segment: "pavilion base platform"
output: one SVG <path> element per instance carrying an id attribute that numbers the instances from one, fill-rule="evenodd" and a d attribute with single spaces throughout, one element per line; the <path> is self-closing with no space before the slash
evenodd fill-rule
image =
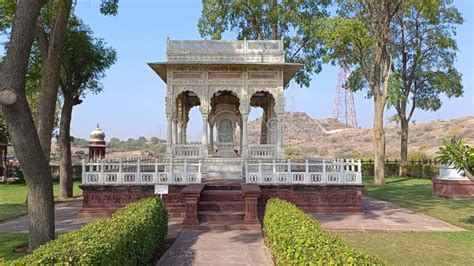
<path id="1" fill-rule="evenodd" d="M 163 200 L 167 206 L 169 218 L 183 218 L 183 226 L 189 228 L 240 229 L 259 228 L 261 223 L 260 219 L 265 209 L 266 202 L 271 198 L 280 198 L 293 203 L 306 212 L 358 212 L 363 211 L 361 204 L 362 185 L 268 185 L 246 184 L 240 179 L 203 179 L 202 184 L 179 185 L 169 185 L 169 193 L 163 196 Z M 83 217 L 111 215 L 114 211 L 129 203 L 142 198 L 154 196 L 154 185 L 82 185 L 84 198 L 82 210 L 79 215 Z"/>
<path id="2" fill-rule="evenodd" d="M 438 179 L 433 179 L 433 197 L 436 197 L 450 199 L 474 199 L 474 182 L 467 180 L 460 180 Z"/>

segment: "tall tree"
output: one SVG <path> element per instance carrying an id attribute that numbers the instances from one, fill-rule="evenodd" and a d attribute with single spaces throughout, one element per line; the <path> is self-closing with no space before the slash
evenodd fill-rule
<path id="1" fill-rule="evenodd" d="M 24 173 L 27 186 L 29 222 L 29 240 L 28 245 L 30 250 L 53 239 L 54 235 L 54 207 L 51 172 L 49 166 L 49 158 L 45 154 L 35 125 L 25 89 L 29 58 L 33 41 L 38 32 L 38 20 L 41 9 L 49 1 L 43 0 L 0 1 L 0 32 L 10 34 L 6 54 L 0 64 L 0 101 L 11 141 Z M 118 0 L 102 0 L 100 9 L 102 13 L 116 15 L 118 6 Z M 48 36 L 55 36 L 51 31 L 47 30 L 41 32 L 52 34 Z M 51 106 L 54 117 L 55 104 Z M 65 10 L 61 8 L 55 10 Z"/>
<path id="2" fill-rule="evenodd" d="M 50 154 L 52 133 L 55 125 L 55 113 L 59 87 L 61 62 L 60 58 L 64 45 L 64 40 L 73 2 L 72 0 L 50 0 L 51 7 L 45 10 L 42 14 L 42 18 L 38 20 L 36 27 L 36 39 L 41 52 L 42 62 L 42 70 L 39 93 L 38 104 L 37 124 L 38 132 L 45 156 L 49 158 Z M 101 14 L 109 15 L 117 15 L 118 0 L 102 0 L 100 7 Z"/>
<path id="3" fill-rule="evenodd" d="M 404 166 L 407 162 L 408 152 L 409 123 L 416 108 L 427 111 L 437 111 L 441 106 L 440 93 L 452 97 L 460 97 L 463 93 L 461 82 L 461 74 L 454 68 L 454 62 L 456 57 L 457 47 L 454 37 L 456 33 L 456 25 L 463 24 L 463 18 L 457 9 L 453 6 L 451 1 L 438 0 L 428 1 L 410 1 L 406 0 L 402 9 L 397 14 L 393 22 L 393 43 L 390 48 L 393 58 L 394 73 L 390 89 L 390 99 L 389 104 L 394 106 L 396 110 L 401 129 L 400 170 L 400 176 L 404 175 Z"/>
<path id="4" fill-rule="evenodd" d="M 27 67 L 30 53 L 35 34 L 35 26 L 40 10 L 47 0 L 19 0 L 17 4 L 6 55 L 0 66 L 0 101 L 11 141 L 22 167 L 27 185 L 28 194 L 29 230 L 29 248 L 31 249 L 54 238 L 54 210 L 51 174 L 48 161 L 44 155 L 27 100 L 25 88 Z"/>
<path id="5" fill-rule="evenodd" d="M 289 62 L 301 63 L 304 67 L 296 74 L 296 82 L 301 86 L 308 86 L 311 79 L 311 74 L 321 72 L 321 59 L 323 52 L 320 39 L 315 34 L 317 25 L 313 23 L 314 19 L 328 16 L 327 8 L 331 0 L 260 0 L 256 1 L 240 0 L 229 1 L 223 0 L 203 0 L 203 7 L 201 16 L 198 22 L 198 27 L 202 37 L 208 36 L 214 39 L 221 39 L 223 33 L 229 30 L 237 33 L 237 39 L 268 39 L 277 40 L 283 38 L 286 53 L 286 57 Z"/>
<path id="6" fill-rule="evenodd" d="M 385 135 L 383 124 L 384 111 L 389 95 L 389 84 L 391 64 L 391 57 L 388 50 L 392 34 L 390 26 L 393 19 L 400 7 L 402 0 L 363 0 L 361 1 L 339 1 L 338 16 L 328 19 L 313 21 L 322 26 L 319 27 L 320 35 L 328 52 L 325 60 L 330 61 L 338 61 L 341 65 L 352 68 L 352 72 L 349 78 L 350 87 L 355 90 L 368 88 L 368 95 L 374 99 L 374 112 L 373 127 L 375 147 L 374 152 L 374 183 L 384 185 Z"/>
<path id="7" fill-rule="evenodd" d="M 93 38 L 93 32 L 77 18 L 72 18 L 68 26 L 68 31 L 66 35 L 65 46 L 61 59 L 61 69 L 60 86 L 63 98 L 63 103 L 61 112 L 59 142 L 60 142 L 61 159 L 60 164 L 60 190 L 59 197 L 65 199 L 73 196 L 73 173 L 71 155 L 71 143 L 70 126 L 72 117 L 73 107 L 81 103 L 85 95 L 89 92 L 96 94 L 102 91 L 100 79 L 104 77 L 105 70 L 111 66 L 116 60 L 116 52 L 111 48 L 106 46 L 104 40 Z"/>
<path id="8" fill-rule="evenodd" d="M 43 18 L 38 20 L 36 27 L 36 39 L 41 52 L 42 62 L 42 71 L 40 83 L 37 122 L 38 132 L 45 157 L 49 159 L 50 155 L 52 133 L 54 128 L 56 104 L 58 93 L 60 73 L 60 58 L 64 45 L 64 40 L 67 26 L 72 6 L 72 0 L 53 0 L 51 3 L 52 14 L 50 19 L 48 18 L 49 12 L 43 12 Z M 49 22 L 48 27 L 43 26 L 45 20 Z M 49 35 L 46 31 L 46 27 L 49 31 Z"/>

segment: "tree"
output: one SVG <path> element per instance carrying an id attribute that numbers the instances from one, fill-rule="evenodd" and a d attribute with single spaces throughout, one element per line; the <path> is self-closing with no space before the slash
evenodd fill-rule
<path id="1" fill-rule="evenodd" d="M 89 92 L 96 94 L 103 90 L 100 80 L 104 77 L 104 72 L 116 61 L 116 52 L 111 48 L 106 46 L 104 40 L 93 38 L 93 32 L 77 18 L 73 17 L 69 23 L 65 41 L 65 46 L 61 58 L 61 67 L 60 86 L 63 98 L 63 103 L 61 112 L 59 142 L 61 154 L 60 167 L 60 190 L 59 197 L 63 199 L 73 197 L 73 174 L 71 152 L 71 143 L 70 126 L 72 118 L 73 107 L 82 103 L 84 96 Z"/>
<path id="2" fill-rule="evenodd" d="M 374 99 L 374 116 L 373 127 L 375 147 L 374 152 L 374 183 L 379 184 L 384 184 L 385 136 L 383 125 L 384 112 L 389 94 L 389 83 L 391 63 L 391 57 L 388 50 L 392 33 L 390 27 L 393 18 L 400 8 L 401 0 L 394 1 L 390 0 L 366 0 L 362 1 L 340 1 L 338 15 L 332 18 L 313 21 L 319 25 L 320 35 L 327 50 L 326 61 L 336 61 L 343 66 L 353 69 L 349 78 L 350 89 L 357 90 L 368 87 L 368 95 Z"/>
<path id="3" fill-rule="evenodd" d="M 394 73 L 390 88 L 390 97 L 389 104 L 394 106 L 396 110 L 401 129 L 400 170 L 400 175 L 404 176 L 404 166 L 407 162 L 409 123 L 415 110 L 436 111 L 441 107 L 440 93 L 452 97 L 458 97 L 462 95 L 461 74 L 454 68 L 454 61 L 456 57 L 457 47 L 454 37 L 455 33 L 455 26 L 463 23 L 462 16 L 450 1 L 434 0 L 436 1 L 405 1 L 404 6 L 397 14 L 393 22 L 394 37 L 390 49 L 393 56 L 393 63 Z"/>
<path id="4" fill-rule="evenodd" d="M 28 195 L 29 229 L 29 248 L 31 249 L 54 238 L 54 212 L 52 182 L 49 164 L 42 150 L 29 105 L 27 101 L 25 87 L 28 61 L 35 34 L 35 26 L 39 12 L 47 0 L 18 0 L 6 55 L 0 66 L 0 101 L 10 137 L 17 156 L 21 163 L 27 186 Z"/>
<path id="5" fill-rule="evenodd" d="M 37 124 L 38 132 L 45 157 L 49 159 L 50 155 L 51 142 L 52 134 L 54 127 L 56 104 L 58 93 L 61 63 L 60 59 L 64 44 L 64 40 L 67 26 L 72 6 L 72 0 L 54 0 L 48 4 L 53 6 L 46 8 L 42 14 L 42 18 L 39 19 L 36 25 L 36 38 L 41 55 L 42 61 L 42 68 L 39 92 L 37 120 Z M 43 25 L 48 23 L 48 29 Z M 50 9 L 53 12 L 50 14 Z M 46 29 L 50 32 L 47 33 Z"/>
<path id="6" fill-rule="evenodd" d="M 60 78 L 61 62 L 60 58 L 64 45 L 64 40 L 69 19 L 72 7 L 72 0 L 53 0 L 49 2 L 50 7 L 43 10 L 41 19 L 38 20 L 36 27 L 36 39 L 41 52 L 42 62 L 42 70 L 39 93 L 38 105 L 37 124 L 38 132 L 45 156 L 49 159 L 52 134 L 55 123 L 55 114 Z M 116 15 L 118 7 L 118 0 L 101 0 L 100 12 L 106 15 Z"/>
<path id="7" fill-rule="evenodd" d="M 36 32 L 39 28 L 37 24 L 40 12 L 48 0 L 21 0 L 17 1 L 6 1 L 0 2 L 0 29 L 2 33 L 6 33 L 10 30 L 10 36 L 7 46 L 7 52 L 0 65 L 0 102 L 11 142 L 22 168 L 27 186 L 29 222 L 29 249 L 31 250 L 42 244 L 54 239 L 54 207 L 51 172 L 49 166 L 49 159 L 45 154 L 33 118 L 25 90 L 27 69 L 32 45 Z M 118 6 L 118 0 L 102 0 L 101 11 L 110 14 L 115 14 Z M 41 32 L 51 34 L 50 36 L 62 35 L 58 31 L 54 32 L 50 30 Z M 60 3 L 55 10 L 64 11 L 64 3 Z M 48 150 L 50 145 L 52 129 L 49 133 Z M 51 16 L 55 18 L 66 15 L 62 13 Z M 58 49 L 54 41 L 50 50 Z M 49 107 L 53 109 L 52 114 L 54 118 L 55 103 Z M 59 57 L 61 49 L 53 53 Z M 37 109 L 41 109 L 41 101 L 39 101 Z M 47 36 L 38 36 L 42 38 Z"/>
<path id="8" fill-rule="evenodd" d="M 202 37 L 210 37 L 214 39 L 221 39 L 224 32 L 228 30 L 237 32 L 237 39 L 268 39 L 277 40 L 283 38 L 287 61 L 304 64 L 302 68 L 296 75 L 296 81 L 299 85 L 308 87 L 312 73 L 319 73 L 321 69 L 321 58 L 323 51 L 320 40 L 315 34 L 317 25 L 313 23 L 314 19 L 328 16 L 327 8 L 331 1 L 327 0 L 295 0 L 291 1 L 283 0 L 265 0 L 257 1 L 237 0 L 233 1 L 219 0 L 203 0 L 203 7 L 201 16 L 198 22 L 198 27 Z"/>

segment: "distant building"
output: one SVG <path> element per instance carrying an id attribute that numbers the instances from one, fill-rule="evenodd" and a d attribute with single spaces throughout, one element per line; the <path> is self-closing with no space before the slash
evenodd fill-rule
<path id="1" fill-rule="evenodd" d="M 106 147 L 105 134 L 98 124 L 97 124 L 96 128 L 90 133 L 89 150 L 89 159 L 92 160 L 97 160 L 104 159 L 105 157 L 106 151 Z"/>

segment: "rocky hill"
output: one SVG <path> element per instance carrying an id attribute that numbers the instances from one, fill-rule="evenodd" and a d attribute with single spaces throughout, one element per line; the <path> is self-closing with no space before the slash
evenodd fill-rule
<path id="1" fill-rule="evenodd" d="M 295 157 L 309 156 L 314 157 L 372 157 L 373 149 L 373 136 L 372 129 L 360 128 L 347 128 L 334 119 L 314 119 L 302 112 L 285 113 L 283 120 L 284 122 L 284 142 L 286 146 L 286 152 Z M 410 125 L 409 140 L 409 152 L 423 152 L 429 157 L 435 158 L 443 139 L 455 134 L 465 138 L 470 145 L 474 145 L 474 115 L 465 117 L 448 120 L 437 120 L 420 124 Z M 386 126 L 386 149 L 388 158 L 398 158 L 400 146 L 399 125 Z M 258 143 L 261 121 L 262 120 L 258 119 L 251 122 L 248 127 L 249 133 L 249 143 Z"/>

